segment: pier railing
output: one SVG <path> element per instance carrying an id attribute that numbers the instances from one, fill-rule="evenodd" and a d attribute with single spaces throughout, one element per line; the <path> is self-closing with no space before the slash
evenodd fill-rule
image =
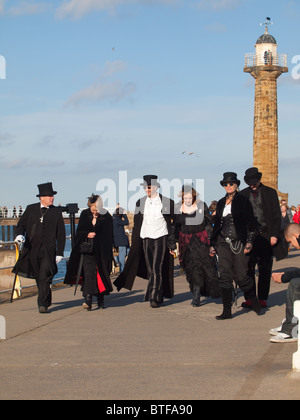
<path id="1" fill-rule="evenodd" d="M 22 286 L 22 284 L 19 276 L 17 276 L 15 285 L 13 298 L 15 299 L 22 296 L 22 290 L 25 289 L 31 288 L 36 286 L 36 282 Z M 19 246 L 18 242 L 14 241 L 5 241 L 7 242 L 0 241 L 0 246 L 11 249 L 13 247 L 15 248 L 16 252 L 16 256 L 15 261 L 17 261 L 19 257 Z M 65 277 L 60 277 L 62 278 L 56 278 L 52 281 L 52 285 L 55 285 L 63 282 L 64 278 Z M 6 270 L 12 270 L 14 266 L 15 265 L 11 266 L 0 267 L 0 274 L 1 276 L 1 271 Z M 0 290 L 0 294 L 8 293 L 8 292 L 12 293 L 13 289 L 11 287 L 10 289 Z M 70 257 L 65 257 L 61 260 L 64 261 L 68 261 Z M 67 235 L 66 239 L 71 239 L 71 237 Z"/>
<path id="2" fill-rule="evenodd" d="M 250 67 L 263 66 L 272 66 L 287 67 L 287 55 L 285 54 L 274 54 L 268 53 L 264 54 L 248 53 L 245 57 L 245 66 L 246 68 Z"/>

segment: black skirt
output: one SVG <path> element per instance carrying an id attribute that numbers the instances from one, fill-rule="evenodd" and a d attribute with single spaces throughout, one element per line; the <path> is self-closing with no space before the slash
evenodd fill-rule
<path id="1" fill-rule="evenodd" d="M 98 286 L 97 275 L 97 266 L 96 257 L 93 255 L 84 255 L 83 266 L 84 279 L 82 287 L 83 296 L 90 295 L 99 295 L 100 293 Z"/>

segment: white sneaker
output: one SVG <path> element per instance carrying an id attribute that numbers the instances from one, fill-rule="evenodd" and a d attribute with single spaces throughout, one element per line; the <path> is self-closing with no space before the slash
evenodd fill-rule
<path id="1" fill-rule="evenodd" d="M 270 330 L 269 333 L 271 336 L 276 336 L 281 332 L 282 326 L 281 324 L 281 326 Z"/>
<path id="2" fill-rule="evenodd" d="M 275 336 L 277 335 L 281 332 L 283 323 L 287 320 L 285 319 L 283 319 L 281 326 L 270 330 L 269 333 L 270 335 Z"/>
<path id="3" fill-rule="evenodd" d="M 297 342 L 298 340 L 298 338 L 294 338 L 291 336 L 284 333 L 278 333 L 278 334 L 270 339 L 270 342 L 275 343 L 286 343 Z"/>

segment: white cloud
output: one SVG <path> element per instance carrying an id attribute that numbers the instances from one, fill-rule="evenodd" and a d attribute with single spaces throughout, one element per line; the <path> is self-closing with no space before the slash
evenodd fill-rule
<path id="1" fill-rule="evenodd" d="M 0 0 L 0 14 L 3 14 L 4 12 L 4 8 L 6 1 L 7 0 Z"/>
<path id="2" fill-rule="evenodd" d="M 129 96 L 133 94 L 136 90 L 136 86 L 132 83 L 123 84 L 123 83 L 119 81 L 111 82 L 101 83 L 103 82 L 96 83 L 86 88 L 71 96 L 68 100 L 66 106 L 74 105 L 78 105 L 83 102 L 100 102 L 109 100 L 110 101 L 117 102 L 124 98 Z"/>
<path id="3" fill-rule="evenodd" d="M 7 9 L 7 14 L 11 16 L 16 16 L 31 15 L 38 14 L 46 12 L 50 8 L 50 4 L 45 2 L 37 2 L 31 1 L 23 0 L 21 1 L 15 5 Z M 0 12 L 4 13 L 4 8 L 5 0 L 0 0 Z"/>
<path id="4" fill-rule="evenodd" d="M 127 64 L 122 61 L 109 61 L 105 63 L 104 69 L 101 72 L 101 76 L 98 81 L 74 94 L 67 100 L 65 106 L 75 105 L 76 106 L 84 102 L 101 102 L 105 101 L 118 102 L 126 97 L 130 98 L 132 94 L 136 92 L 136 85 L 131 82 L 123 82 L 119 80 L 109 80 L 117 73 L 124 72 L 127 68 Z"/>
<path id="5" fill-rule="evenodd" d="M 56 15 L 59 19 L 63 19 L 67 17 L 78 19 L 89 13 L 97 11 L 105 11 L 114 12 L 118 6 L 122 5 L 139 3 L 150 4 L 158 3 L 169 4 L 176 4 L 179 0 L 64 0 L 62 4 L 57 8 Z"/>
<path id="6" fill-rule="evenodd" d="M 63 167 L 65 164 L 65 162 L 61 160 L 57 161 L 55 160 L 41 159 L 19 158 L 20 159 L 9 160 L 2 162 L 2 166 L 6 169 L 16 169 L 21 170 L 31 168 L 41 168 L 46 169 L 44 168 Z"/>
<path id="7" fill-rule="evenodd" d="M 210 10 L 219 11 L 229 9 L 235 9 L 239 7 L 243 4 L 244 4 L 246 0 L 200 0 L 198 4 L 198 8 L 201 10 Z"/>

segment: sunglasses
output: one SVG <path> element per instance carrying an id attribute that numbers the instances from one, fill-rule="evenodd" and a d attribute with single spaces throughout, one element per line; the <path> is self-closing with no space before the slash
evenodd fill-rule
<path id="1" fill-rule="evenodd" d="M 232 186 L 236 184 L 232 182 L 230 183 L 223 183 L 224 188 L 225 187 L 230 186 Z"/>

